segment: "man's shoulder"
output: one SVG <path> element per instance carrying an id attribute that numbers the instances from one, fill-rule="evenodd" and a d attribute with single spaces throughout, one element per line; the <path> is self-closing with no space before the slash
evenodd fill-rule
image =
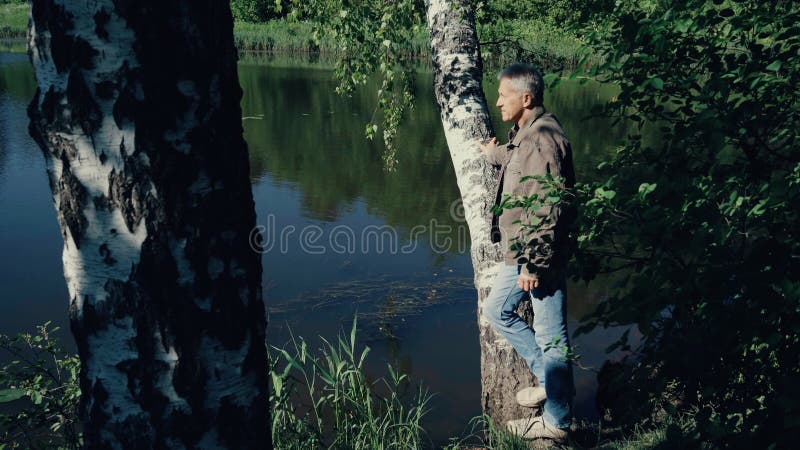
<path id="1" fill-rule="evenodd" d="M 530 131 L 532 133 L 542 133 L 557 134 L 563 136 L 565 135 L 564 131 L 560 123 L 553 113 L 547 112 L 542 115 L 538 120 L 531 124 Z"/>
<path id="2" fill-rule="evenodd" d="M 554 115 L 548 112 L 541 116 L 528 127 L 524 130 L 520 130 L 518 134 L 519 143 L 528 142 L 533 145 L 537 142 L 542 143 L 542 139 L 558 143 L 569 142 L 560 123 Z"/>

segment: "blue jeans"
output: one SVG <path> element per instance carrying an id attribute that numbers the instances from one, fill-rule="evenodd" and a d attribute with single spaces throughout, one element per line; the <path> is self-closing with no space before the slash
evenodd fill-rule
<path id="1" fill-rule="evenodd" d="M 537 288 L 531 291 L 531 299 L 534 316 L 533 329 L 521 318 L 516 313 L 517 307 L 526 293 L 516 285 L 521 266 L 499 263 L 502 265 L 483 308 L 483 316 L 499 334 L 506 338 L 516 351 L 527 363 L 540 384 L 544 385 L 547 397 L 543 414 L 546 421 L 561 429 L 571 426 L 571 405 L 575 392 L 571 362 L 566 359 L 565 352 L 570 346 L 567 328 L 565 284 L 563 279 L 555 286 Z"/>

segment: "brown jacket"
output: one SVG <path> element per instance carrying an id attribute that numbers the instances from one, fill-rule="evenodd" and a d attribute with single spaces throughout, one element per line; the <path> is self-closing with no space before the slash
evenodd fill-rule
<path id="1" fill-rule="evenodd" d="M 498 146 L 494 152 L 483 154 L 492 165 L 500 166 L 501 182 L 497 192 L 495 204 L 499 204 L 503 195 L 521 196 L 542 195 L 545 191 L 540 183 L 532 179 L 521 182 L 522 177 L 549 173 L 554 177 L 564 177 L 564 187 L 570 189 L 574 187 L 575 179 L 571 147 L 559 122 L 551 113 L 546 113 L 543 107 L 535 107 L 530 118 L 519 128 L 515 125 L 509 133 L 509 143 Z M 574 214 L 571 205 L 560 203 L 552 207 L 543 207 L 533 213 L 538 218 L 549 217 L 550 221 L 536 231 L 522 229 L 521 224 L 539 223 L 520 207 L 503 210 L 502 214 L 493 218 L 492 234 L 493 242 L 500 242 L 505 251 L 504 260 L 508 265 L 521 264 L 523 273 L 535 274 L 541 278 L 553 278 L 565 270 L 568 257 L 567 228 Z M 514 242 L 519 244 L 513 249 Z"/>

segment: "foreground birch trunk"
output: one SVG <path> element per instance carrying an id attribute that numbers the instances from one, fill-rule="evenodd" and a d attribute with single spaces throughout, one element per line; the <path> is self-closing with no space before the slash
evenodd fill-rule
<path id="1" fill-rule="evenodd" d="M 269 436 L 264 307 L 262 301 L 260 255 L 250 249 L 248 236 L 255 223 L 247 150 L 242 135 L 239 88 L 229 2 L 78 1 L 33 1 L 29 47 L 39 89 L 29 108 L 32 135 L 43 150 L 59 223 L 64 238 L 63 267 L 70 295 L 71 326 L 81 359 L 82 415 L 86 448 L 269 448 Z"/>
<path id="2" fill-rule="evenodd" d="M 481 314 L 484 301 L 489 293 L 498 263 L 502 262 L 501 248 L 490 241 L 491 211 L 498 182 L 496 171 L 482 158 L 479 146 L 480 140 L 494 135 L 482 86 L 482 65 L 471 0 L 430 0 L 427 4 L 427 20 L 430 33 L 435 95 L 462 199 L 465 216 L 471 235 L 471 253 L 475 284 L 478 294 L 478 317 L 480 338 L 482 393 L 482 409 L 498 424 L 530 414 L 516 404 L 515 395 L 519 389 L 532 385 L 534 379 L 527 366 L 505 339 L 494 333 Z"/>

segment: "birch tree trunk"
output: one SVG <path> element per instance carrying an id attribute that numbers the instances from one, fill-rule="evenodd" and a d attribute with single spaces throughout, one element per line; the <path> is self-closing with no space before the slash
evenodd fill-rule
<path id="1" fill-rule="evenodd" d="M 499 181 L 497 171 L 482 158 L 479 146 L 481 140 L 494 135 L 482 86 L 482 64 L 474 19 L 473 1 L 468 0 L 430 0 L 427 4 L 427 20 L 430 33 L 435 95 L 463 203 L 465 216 L 471 237 L 471 253 L 475 284 L 478 294 L 478 317 L 480 338 L 482 394 L 482 407 L 498 424 L 531 414 L 516 404 L 515 393 L 522 388 L 533 385 L 535 379 L 527 366 L 506 340 L 494 332 L 482 316 L 482 308 L 502 259 L 500 245 L 490 242 L 491 210 Z M 521 308 L 529 311 L 520 311 L 524 317 L 530 318 L 530 304 L 526 301 Z"/>
<path id="2" fill-rule="evenodd" d="M 31 133 L 43 151 L 64 242 L 63 265 L 70 296 L 70 318 L 81 361 L 82 415 L 86 448 L 269 448 L 269 435 L 264 306 L 262 302 L 260 256 L 249 247 L 249 234 L 255 223 L 246 145 L 242 136 L 240 100 L 230 9 L 227 1 L 34 0 L 29 40 L 38 89 L 29 109 Z"/>

